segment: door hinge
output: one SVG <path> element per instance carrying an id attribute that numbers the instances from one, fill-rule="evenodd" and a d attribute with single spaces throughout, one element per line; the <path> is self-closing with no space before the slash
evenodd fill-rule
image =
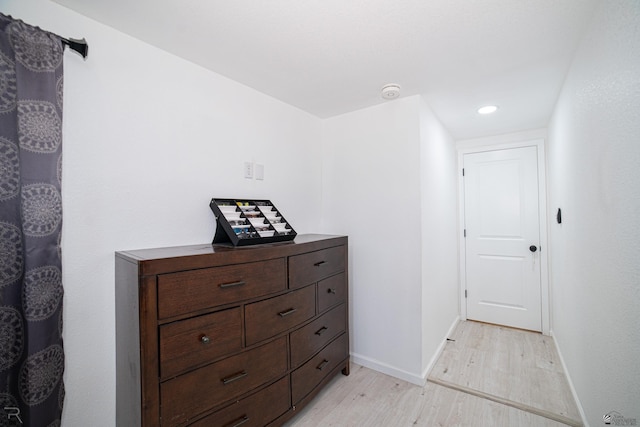
<path id="1" fill-rule="evenodd" d="M 465 171 L 463 167 L 462 170 L 462 176 L 465 176 Z"/>
<path id="2" fill-rule="evenodd" d="M 466 229 L 464 229 L 463 232 L 463 237 L 466 238 Z"/>
<path id="3" fill-rule="evenodd" d="M 467 291 L 465 288 L 465 298 L 467 298 L 467 294 L 468 296 Z"/>

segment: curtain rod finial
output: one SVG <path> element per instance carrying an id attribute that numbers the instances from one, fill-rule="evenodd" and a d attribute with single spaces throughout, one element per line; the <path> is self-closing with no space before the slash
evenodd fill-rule
<path id="1" fill-rule="evenodd" d="M 70 48 L 78 53 L 86 59 L 88 55 L 88 44 L 84 38 L 80 39 L 81 40 L 71 38 L 67 39 L 62 39 L 63 44 L 70 47 Z"/>

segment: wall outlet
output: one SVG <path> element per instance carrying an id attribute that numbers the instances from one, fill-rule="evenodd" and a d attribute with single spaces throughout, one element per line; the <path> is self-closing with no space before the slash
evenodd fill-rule
<path id="1" fill-rule="evenodd" d="M 253 162 L 244 162 L 244 178 L 249 179 L 253 179 L 254 173 L 254 166 Z"/>

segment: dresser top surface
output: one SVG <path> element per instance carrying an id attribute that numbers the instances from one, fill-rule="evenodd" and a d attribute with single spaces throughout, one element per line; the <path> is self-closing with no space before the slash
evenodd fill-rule
<path id="1" fill-rule="evenodd" d="M 338 245 L 347 244 L 347 236 L 316 234 L 297 235 L 294 241 L 237 247 L 230 244 L 204 244 L 120 251 L 116 252 L 116 257 L 139 265 L 140 275 L 149 274 L 156 274 L 178 270 L 236 263 L 247 262 L 257 259 L 264 259 L 288 256 Z"/>

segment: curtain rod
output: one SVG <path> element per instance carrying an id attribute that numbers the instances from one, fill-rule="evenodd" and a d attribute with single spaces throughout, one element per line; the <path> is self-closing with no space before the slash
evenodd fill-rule
<path id="1" fill-rule="evenodd" d="M 68 47 L 79 54 L 85 59 L 88 55 L 88 44 L 84 38 L 80 39 L 75 39 L 71 38 L 67 39 L 62 37 L 58 35 L 45 30 L 43 30 L 39 27 L 30 25 L 19 19 L 14 18 L 10 15 L 6 15 L 0 12 L 0 17 L 19 22 L 33 28 L 37 28 L 39 30 L 44 31 L 55 36 L 60 39 L 64 50 L 64 47 Z"/>
<path id="2" fill-rule="evenodd" d="M 68 39 L 60 37 L 63 46 L 67 46 L 74 51 L 78 53 L 84 58 L 86 59 L 88 52 L 88 44 L 84 38 L 80 40 L 70 38 Z"/>

